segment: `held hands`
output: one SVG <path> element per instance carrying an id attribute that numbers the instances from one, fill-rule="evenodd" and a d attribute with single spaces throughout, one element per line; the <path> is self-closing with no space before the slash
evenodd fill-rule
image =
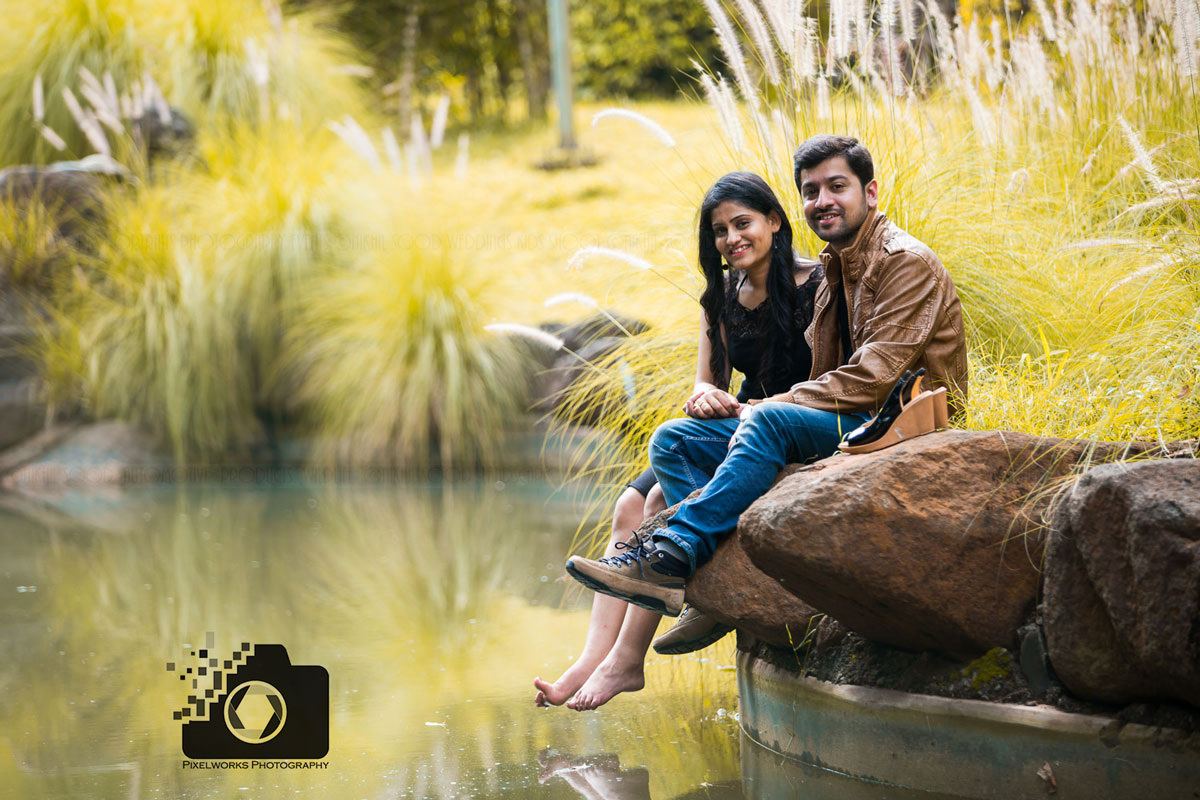
<path id="1" fill-rule="evenodd" d="M 753 413 L 757 405 L 766 402 L 780 402 L 795 403 L 793 396 L 789 393 L 783 393 L 760 399 L 749 399 L 746 404 L 741 406 L 739 414 L 739 428 L 730 439 L 728 447 L 731 449 L 738 440 L 738 434 L 740 431 L 740 422 L 749 418 Z"/>
<path id="2" fill-rule="evenodd" d="M 691 417 L 699 419 L 714 419 L 734 417 L 738 416 L 743 407 L 733 395 L 721 390 L 713 388 L 698 391 L 688 398 L 683 407 L 684 413 Z"/>

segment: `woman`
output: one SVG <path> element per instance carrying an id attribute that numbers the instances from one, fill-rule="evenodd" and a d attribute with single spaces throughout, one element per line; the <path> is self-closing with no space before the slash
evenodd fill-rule
<path id="1" fill-rule="evenodd" d="M 709 421 L 728 438 L 747 402 L 776 394 L 809 377 L 812 356 L 803 335 L 812 318 L 814 296 L 824 273 L 817 262 L 798 259 L 792 250 L 792 229 L 784 209 L 767 183 L 752 172 L 734 172 L 721 177 L 706 194 L 700 209 L 699 260 L 707 285 L 700 299 L 702 309 L 695 388 L 682 409 L 690 418 Z M 541 706 L 566 704 L 576 710 L 592 710 L 621 692 L 636 691 L 644 686 L 643 662 L 661 615 L 603 594 L 596 594 L 583 653 L 553 684 L 535 678 L 535 702 Z M 618 555 L 626 540 L 649 516 L 684 498 L 665 497 L 649 469 L 626 489 L 617 503 L 606 557 Z M 659 640 L 669 640 L 663 652 L 685 652 L 671 637 L 683 629 L 682 646 L 695 649 L 717 639 L 725 630 L 702 624 L 699 638 L 686 632 L 700 621 L 696 612 L 687 612 L 678 626 Z M 733 368 L 744 374 L 743 384 L 736 397 L 728 391 Z M 698 476 L 696 489 L 711 476 Z"/>

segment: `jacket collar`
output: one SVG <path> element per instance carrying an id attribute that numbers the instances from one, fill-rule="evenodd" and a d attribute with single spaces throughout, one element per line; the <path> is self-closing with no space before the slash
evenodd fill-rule
<path id="1" fill-rule="evenodd" d="M 876 209 L 869 209 L 867 215 L 850 245 L 842 250 L 840 254 L 833 251 L 829 245 L 825 246 L 819 255 L 828 275 L 831 262 L 836 261 L 837 273 L 845 271 L 851 280 L 856 279 L 862 251 L 868 248 L 867 243 L 873 239 L 875 231 L 886 221 L 886 216 Z"/>

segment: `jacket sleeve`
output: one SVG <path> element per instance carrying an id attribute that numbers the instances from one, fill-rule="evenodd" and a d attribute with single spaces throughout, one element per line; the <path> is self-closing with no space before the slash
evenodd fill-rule
<path id="1" fill-rule="evenodd" d="M 933 335 L 946 290 L 944 270 L 932 255 L 905 250 L 885 256 L 876 288 L 872 313 L 862 326 L 863 341 L 851 356 L 848 363 L 815 379 L 797 383 L 789 390 L 795 402 L 814 408 L 842 413 L 876 411 L 903 372 L 917 362 Z"/>

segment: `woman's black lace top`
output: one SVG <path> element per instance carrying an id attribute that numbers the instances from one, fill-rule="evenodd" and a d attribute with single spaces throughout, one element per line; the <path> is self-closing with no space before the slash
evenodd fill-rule
<path id="1" fill-rule="evenodd" d="M 728 279 L 726 327 L 727 350 L 731 365 L 745 376 L 737 398 L 742 404 L 751 399 L 759 399 L 787 391 L 794 384 L 808 379 L 812 363 L 811 351 L 804 338 L 804 332 L 812 321 L 816 290 L 824 276 L 823 269 L 818 264 L 802 285 L 797 286 L 793 311 L 792 345 L 785 363 L 773 371 L 773 376 L 763 376 L 763 359 L 770 323 L 769 300 L 765 300 L 753 309 L 746 309 L 738 300 L 738 291 L 746 273 L 740 271 L 733 272 Z M 809 267 L 812 262 L 800 262 L 795 265 L 797 270 Z"/>

